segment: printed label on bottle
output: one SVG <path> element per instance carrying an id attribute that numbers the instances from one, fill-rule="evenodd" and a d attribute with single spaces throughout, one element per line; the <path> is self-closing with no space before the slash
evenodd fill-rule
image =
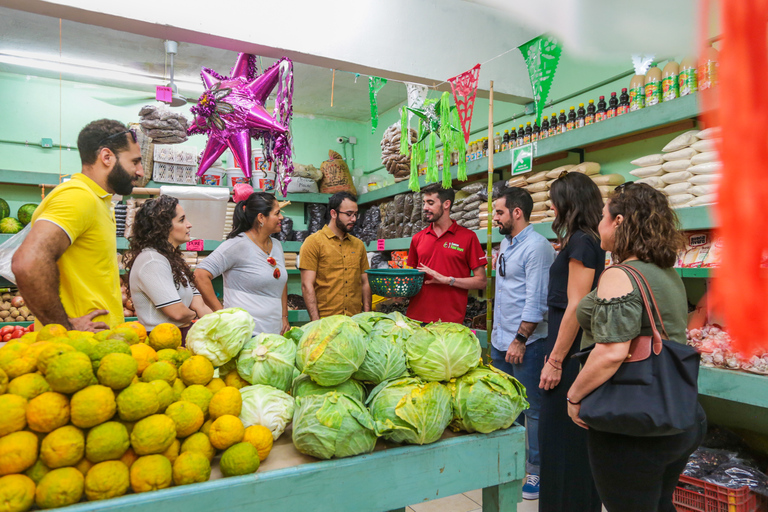
<path id="1" fill-rule="evenodd" d="M 641 109 L 645 107 L 645 87 L 637 87 L 629 90 L 630 101 L 630 105 L 629 112 L 635 111 Z"/>
<path id="2" fill-rule="evenodd" d="M 594 124 L 595 120 L 595 115 L 591 114 L 588 114 L 585 118 L 585 125 L 589 125 Z"/>
<path id="3" fill-rule="evenodd" d="M 524 137 L 523 141 L 523 145 L 528 144 L 531 142 L 531 136 L 526 134 Z"/>
<path id="4" fill-rule="evenodd" d="M 537 142 L 539 138 L 539 134 L 537 133 L 533 133 L 531 137 L 531 142 Z"/>
<path id="5" fill-rule="evenodd" d="M 616 110 L 616 116 L 619 116 L 629 112 L 629 106 L 627 105 L 619 105 Z"/>
<path id="6" fill-rule="evenodd" d="M 585 126 L 585 118 L 578 118 L 576 122 L 576 128 L 580 128 Z"/>
<path id="7" fill-rule="evenodd" d="M 645 106 L 652 106 L 661 103 L 661 82 L 649 82 L 645 87 Z"/>
<path id="8" fill-rule="evenodd" d="M 569 120 L 566 124 L 566 131 L 570 131 L 574 129 L 574 125 L 575 125 L 574 121 Z"/>
<path id="9" fill-rule="evenodd" d="M 606 116 L 606 112 L 597 112 L 595 116 L 595 123 L 603 121 L 607 118 Z"/>
<path id="10" fill-rule="evenodd" d="M 567 126 L 566 124 L 562 124 L 560 125 L 559 126 L 559 133 L 565 133 L 567 130 Z"/>
<path id="11" fill-rule="evenodd" d="M 611 108 L 606 111 L 606 118 L 609 119 L 616 117 L 616 109 Z"/>
<path id="12" fill-rule="evenodd" d="M 550 128 L 549 133 L 550 138 L 558 133 L 558 128 L 556 127 L 552 128 Z"/>
<path id="13" fill-rule="evenodd" d="M 679 95 L 680 97 L 688 95 L 698 90 L 697 77 L 697 70 L 694 68 L 690 68 L 680 72 L 678 79 Z"/>
<path id="14" fill-rule="evenodd" d="M 679 91 L 678 84 L 676 76 L 668 76 L 662 80 L 662 95 L 663 101 L 669 101 L 677 98 Z"/>
<path id="15" fill-rule="evenodd" d="M 540 132 L 539 137 L 540 140 L 545 139 L 549 137 L 549 132 L 546 130 Z"/>

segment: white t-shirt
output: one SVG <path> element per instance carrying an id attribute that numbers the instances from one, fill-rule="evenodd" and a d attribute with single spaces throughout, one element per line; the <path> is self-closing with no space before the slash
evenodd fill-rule
<path id="1" fill-rule="evenodd" d="M 193 297 L 200 294 L 191 284 L 187 286 L 178 286 L 174 283 L 171 266 L 167 258 L 154 249 L 147 248 L 140 253 L 133 263 L 130 273 L 129 283 L 131 294 L 138 320 L 149 331 L 161 323 L 172 323 L 178 326 L 182 324 L 171 319 L 160 309 L 177 303 L 182 303 L 189 308 L 191 304 Z"/>
<path id="2" fill-rule="evenodd" d="M 287 281 L 283 249 L 279 241 L 272 239 L 272 247 L 269 256 L 245 234 L 242 233 L 236 237 L 225 241 L 197 266 L 205 270 L 215 277 L 223 274 L 224 308 L 239 307 L 248 311 L 255 320 L 254 334 L 263 333 L 280 334 L 282 326 L 282 297 Z M 269 264 L 268 257 L 273 257 L 276 263 L 275 267 Z M 277 279 L 274 275 L 276 267 L 281 273 Z"/>

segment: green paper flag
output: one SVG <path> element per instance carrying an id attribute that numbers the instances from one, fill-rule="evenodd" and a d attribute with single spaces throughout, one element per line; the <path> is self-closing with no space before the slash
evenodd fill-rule
<path id="1" fill-rule="evenodd" d="M 387 79 L 373 76 L 369 76 L 369 93 L 371 108 L 371 115 L 372 133 L 375 133 L 378 123 L 378 119 L 377 94 L 381 89 L 387 83 Z"/>
<path id="2" fill-rule="evenodd" d="M 536 121 L 540 124 L 544 107 L 549 94 L 562 50 L 553 36 L 540 36 L 520 46 L 519 48 L 526 62 L 532 87 L 536 114 Z"/>

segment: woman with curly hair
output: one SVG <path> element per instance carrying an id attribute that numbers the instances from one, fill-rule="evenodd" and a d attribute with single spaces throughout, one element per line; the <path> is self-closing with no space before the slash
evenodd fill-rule
<path id="1" fill-rule="evenodd" d="M 183 340 L 193 320 L 209 312 L 195 286 L 194 275 L 182 256 L 179 246 L 189 241 L 191 225 L 177 199 L 165 194 L 144 203 L 136 213 L 129 249 L 126 255 L 125 265 L 128 270 L 131 295 L 139 322 L 149 331 L 161 323 L 172 323 L 181 328 Z"/>
<path id="2" fill-rule="evenodd" d="M 215 311 L 223 308 L 236 307 L 243 308 L 251 314 L 255 322 L 254 334 L 263 333 L 282 334 L 289 329 L 287 301 L 287 275 L 282 244 L 271 236 L 280 232 L 283 217 L 280 204 L 274 196 L 265 192 L 255 192 L 236 204 L 233 216 L 233 230 L 224 242 L 197 267 L 195 276 L 205 303 Z M 220 302 L 211 285 L 211 279 L 223 274 L 224 286 L 224 305 Z"/>
<path id="3" fill-rule="evenodd" d="M 542 348 L 546 358 L 541 371 L 540 391 L 539 442 L 541 457 L 539 511 L 544 512 L 600 512 L 601 503 L 591 475 L 587 453 L 587 433 L 575 426 L 568 416 L 566 404 L 566 393 L 578 374 L 579 363 L 571 360 L 571 355 L 578 351 L 582 334 L 576 318 L 576 309 L 581 299 L 597 286 L 598 279 L 605 266 L 605 252 L 601 249 L 598 231 L 603 201 L 599 188 L 590 178 L 581 173 L 572 172 L 562 174 L 551 186 L 550 195 L 556 216 L 552 226 L 562 247 L 550 270 L 548 297 L 548 335 Z"/>
<path id="4" fill-rule="evenodd" d="M 656 300 L 661 320 L 649 318 L 639 288 L 622 268 L 610 268 L 605 271 L 596 290 L 592 291 L 580 302 L 577 312 L 578 321 L 584 331 L 582 346 L 594 345 L 588 359 L 568 393 L 568 413 L 577 426 L 588 428 L 579 417 L 581 400 L 610 379 L 628 357 L 630 341 L 639 335 L 650 335 L 652 330 L 650 321 L 654 321 L 659 332 L 666 330 L 669 340 L 684 344 L 686 340 L 687 310 L 686 292 L 682 280 L 673 267 L 684 243 L 682 234 L 678 230 L 678 220 L 665 195 L 645 184 L 628 183 L 618 187 L 604 208 L 599 228 L 602 248 L 612 253 L 612 261 L 633 267 L 644 276 Z M 690 455 L 702 441 L 706 428 L 706 416 L 699 406 L 696 420 L 689 429 L 675 435 L 638 437 L 588 429 L 588 452 L 593 475 L 600 496 L 608 512 L 675 512 L 672 497 L 680 475 Z"/>

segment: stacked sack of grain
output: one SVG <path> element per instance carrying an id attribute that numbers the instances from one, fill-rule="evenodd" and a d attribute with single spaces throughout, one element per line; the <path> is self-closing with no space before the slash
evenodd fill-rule
<path id="1" fill-rule="evenodd" d="M 629 172 L 638 178 L 637 183 L 645 183 L 663 192 L 669 196 L 670 205 L 674 208 L 705 205 L 716 201 L 715 186 L 721 166 L 715 148 L 715 140 L 719 135 L 719 129 L 695 130 L 686 132 L 676 137 L 662 149 L 663 154 L 649 155 L 630 162 L 641 167 Z"/>
<path id="2" fill-rule="evenodd" d="M 534 202 L 530 220 L 532 222 L 542 222 L 549 219 L 547 212 L 550 209 L 546 202 L 549 200 L 549 188 L 556 178 L 549 177 L 553 171 L 541 171 L 526 177 L 527 185 L 523 186 L 531 195 Z M 562 173 L 563 168 L 558 168 Z"/>
<path id="3" fill-rule="evenodd" d="M 452 206 L 450 217 L 460 225 L 468 229 L 475 230 L 480 227 L 480 221 L 478 213 L 478 209 L 485 201 L 482 193 L 485 189 L 487 185 L 482 181 L 478 181 L 464 186 L 456 192 L 454 203 Z"/>

